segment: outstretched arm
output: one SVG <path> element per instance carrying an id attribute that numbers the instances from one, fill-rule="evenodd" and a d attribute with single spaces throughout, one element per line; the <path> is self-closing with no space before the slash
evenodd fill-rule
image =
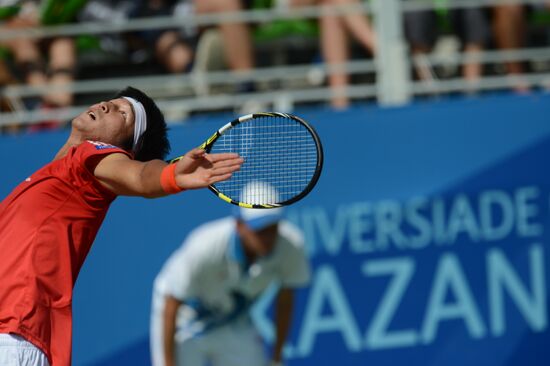
<path id="1" fill-rule="evenodd" d="M 139 196 L 150 198 L 161 197 L 169 194 L 161 183 L 161 175 L 167 166 L 166 162 L 159 160 L 144 162 L 135 161 L 123 154 L 115 153 L 104 157 L 96 166 L 94 172 L 95 177 L 107 188 L 118 195 Z M 174 184 L 181 190 L 203 188 L 207 186 L 230 178 L 233 173 L 239 169 L 244 160 L 236 154 L 231 153 L 217 154 L 207 154 L 201 149 L 193 149 L 175 164 L 172 171 Z"/>

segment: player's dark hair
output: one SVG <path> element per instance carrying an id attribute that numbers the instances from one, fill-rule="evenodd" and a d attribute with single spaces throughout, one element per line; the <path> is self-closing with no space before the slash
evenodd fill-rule
<path id="1" fill-rule="evenodd" d="M 170 151 L 170 144 L 167 135 L 167 126 L 163 115 L 153 100 L 143 92 L 133 87 L 128 87 L 116 93 L 116 98 L 125 97 L 130 97 L 140 102 L 144 107 L 147 117 L 147 127 L 137 144 L 136 150 L 134 153 L 135 159 L 139 161 L 147 161 L 155 159 L 159 159 L 163 160 Z M 132 141 L 128 141 L 128 145 L 131 150 Z"/>

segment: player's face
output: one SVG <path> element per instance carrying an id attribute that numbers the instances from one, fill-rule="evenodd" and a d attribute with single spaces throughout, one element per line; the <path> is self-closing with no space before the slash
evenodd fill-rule
<path id="1" fill-rule="evenodd" d="M 93 105 L 87 110 L 82 113 L 73 120 L 73 128 L 77 130 L 83 135 L 85 139 L 99 141 L 112 144 L 118 146 L 122 146 L 133 137 L 134 129 L 134 114 L 131 104 L 126 99 L 120 98 L 115 99 Z"/>
<path id="2" fill-rule="evenodd" d="M 256 231 L 252 230 L 242 222 L 238 227 L 240 237 L 245 247 L 245 249 L 252 253 L 257 257 L 261 257 L 269 255 L 275 247 L 278 231 L 278 224 L 271 225 Z"/>

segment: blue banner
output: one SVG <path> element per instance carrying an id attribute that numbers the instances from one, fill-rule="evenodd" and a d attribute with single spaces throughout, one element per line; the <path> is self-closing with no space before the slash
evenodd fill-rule
<path id="1" fill-rule="evenodd" d="M 550 333 L 548 324 L 550 175 L 546 158 L 550 155 L 550 95 L 500 96 L 441 102 L 421 103 L 399 109 L 355 108 L 341 113 L 309 108 L 295 112 L 313 124 L 322 138 L 326 157 L 324 172 L 314 192 L 287 210 L 288 218 L 304 230 L 313 267 L 311 287 L 299 291 L 292 333 L 286 351 L 287 365 L 485 365 L 548 365 Z M 74 303 L 74 365 L 149 365 L 148 332 L 152 282 L 162 265 L 191 229 L 208 220 L 230 214 L 232 208 L 204 190 L 156 200 L 118 198 L 109 213 L 77 282 Z M 3 198 L 19 181 L 53 157 L 68 134 L 61 132 L 52 134 L 0 138 L 0 152 L 6 165 L 0 192 Z M 195 146 L 233 116 L 220 116 L 172 128 L 171 134 L 174 156 Z M 269 341 L 274 337 L 269 293 L 253 311 L 261 333 Z"/>

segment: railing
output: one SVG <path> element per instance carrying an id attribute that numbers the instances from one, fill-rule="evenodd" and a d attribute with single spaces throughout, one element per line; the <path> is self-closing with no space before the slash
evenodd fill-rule
<path id="1" fill-rule="evenodd" d="M 69 90 L 75 93 L 111 93 L 126 85 L 132 85 L 142 89 L 154 96 L 170 121 L 181 121 L 188 112 L 225 109 L 234 109 L 252 97 L 257 101 L 269 103 L 273 109 L 290 109 L 293 105 L 309 102 L 324 102 L 329 100 L 332 94 L 330 88 L 322 86 L 322 82 L 327 75 L 345 69 L 349 75 L 376 73 L 376 82 L 349 85 L 345 93 L 352 99 L 376 98 L 381 105 L 398 105 L 407 103 L 416 95 L 462 91 L 468 88 L 467 82 L 460 78 L 443 80 L 411 81 L 410 62 L 426 64 L 431 67 L 448 62 L 434 53 L 413 58 L 409 57 L 402 27 L 402 12 L 434 9 L 433 1 L 372 0 L 359 5 L 340 7 L 314 6 L 282 11 L 274 9 L 245 11 L 236 13 L 193 15 L 128 20 L 114 23 L 88 23 L 27 29 L 1 30 L 0 40 L 13 39 L 21 36 L 35 38 L 113 33 L 126 31 L 180 27 L 183 23 L 187 26 L 200 26 L 239 21 L 250 23 L 268 22 L 277 19 L 297 19 L 318 17 L 325 12 L 336 14 L 356 13 L 373 14 L 379 49 L 375 60 L 355 60 L 331 68 L 324 64 L 312 64 L 258 68 L 246 74 L 228 71 L 219 71 L 202 74 L 163 75 L 87 80 L 77 80 L 68 86 L 54 85 L 35 87 L 24 85 L 5 86 L 1 92 L 4 97 L 15 102 L 20 98 L 38 96 L 54 91 Z M 77 106 L 46 111 L 32 111 L 20 106 L 13 113 L 0 113 L 0 126 L 15 123 L 33 124 L 43 120 L 55 119 L 68 120 L 88 106 Z M 497 63 L 532 60 L 550 61 L 550 47 L 509 51 L 482 51 L 474 57 L 476 61 L 484 63 Z M 206 94 L 196 88 L 197 82 L 212 87 L 228 87 L 242 80 L 257 82 L 277 81 L 284 87 L 279 90 L 258 91 L 252 94 Z M 483 76 L 478 85 L 479 90 L 493 90 L 514 87 L 513 80 L 504 76 Z M 451 8 L 464 8 L 506 4 L 507 0 L 449 0 L 447 6 Z M 550 73 L 525 74 L 521 81 L 530 86 L 547 87 L 550 83 Z M 471 55 L 460 53 L 453 61 L 458 65 L 473 60 Z M 509 3 L 545 4 L 546 0 L 514 0 Z M 295 79 L 304 81 L 294 86 Z"/>

